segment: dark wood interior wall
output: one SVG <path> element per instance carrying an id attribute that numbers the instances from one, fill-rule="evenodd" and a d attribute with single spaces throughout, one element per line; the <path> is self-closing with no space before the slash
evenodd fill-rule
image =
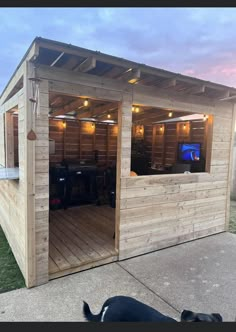
<path id="1" fill-rule="evenodd" d="M 55 154 L 50 155 L 50 163 L 60 163 L 63 158 L 73 159 L 90 160 L 94 160 L 94 151 L 98 150 L 98 163 L 102 165 L 108 165 L 116 162 L 117 148 L 117 135 L 118 129 L 117 125 L 96 124 L 93 128 L 91 122 L 71 121 L 66 121 L 66 128 L 64 128 L 62 120 L 49 119 L 49 138 L 55 140 Z M 205 131 L 206 129 L 205 122 L 199 121 L 192 121 L 191 124 L 187 123 L 185 130 L 182 123 L 170 123 L 163 125 L 155 125 L 157 126 L 147 125 L 144 126 L 144 138 L 147 148 L 147 153 L 153 163 L 160 164 L 172 164 L 176 162 L 177 154 L 177 143 L 182 141 L 189 142 L 200 142 L 202 145 L 202 154 L 206 158 L 206 150 Z M 14 143 L 15 165 L 18 166 L 18 116 L 14 114 Z"/>
<path id="2" fill-rule="evenodd" d="M 144 128 L 144 138 L 146 145 L 147 149 L 146 152 L 149 158 L 149 159 L 151 163 L 152 157 L 152 147 L 153 131 L 153 126 L 151 125 L 145 125 Z"/>
<path id="3" fill-rule="evenodd" d="M 177 159 L 177 146 L 178 142 L 198 142 L 202 144 L 202 154 L 205 159 L 206 155 L 206 141 L 205 137 L 206 123 L 202 121 L 194 121 L 190 122 L 185 122 L 186 127 L 184 129 L 184 123 L 168 123 L 164 125 L 158 125 L 154 126 L 153 133 L 152 159 L 152 163 L 160 164 L 171 165 L 175 163 Z"/>
<path id="4" fill-rule="evenodd" d="M 59 120 L 51 119 L 49 121 L 49 137 L 55 141 L 55 154 L 50 154 L 50 163 L 57 163 L 61 162 L 63 158 L 71 159 L 90 160 L 94 160 L 95 155 L 94 151 L 98 150 L 98 163 L 102 165 L 107 165 L 111 162 L 116 162 L 117 138 L 117 125 L 93 124 L 91 122 L 77 121 L 72 121 L 70 120 L 66 121 L 66 128 L 63 127 L 63 121 Z"/>

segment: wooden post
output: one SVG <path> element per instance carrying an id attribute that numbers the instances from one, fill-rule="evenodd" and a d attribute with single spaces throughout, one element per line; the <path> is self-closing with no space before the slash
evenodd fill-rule
<path id="1" fill-rule="evenodd" d="M 26 268 L 25 279 L 27 287 L 32 287 L 36 285 L 36 258 L 35 235 L 35 202 L 34 198 L 35 194 L 35 185 L 34 181 L 35 173 L 35 141 L 29 140 L 27 139 L 27 135 L 30 130 L 34 128 L 35 124 L 32 111 L 33 109 L 32 103 L 29 98 L 32 98 L 32 89 L 30 81 L 28 79 L 32 74 L 33 68 L 32 63 L 26 60 L 24 71 L 24 135 L 25 151 L 24 155 L 25 175 L 25 194 L 24 194 L 26 222 L 25 227 L 26 251 L 25 255 L 26 263 Z"/>
<path id="2" fill-rule="evenodd" d="M 121 178 L 130 177 L 131 153 L 131 145 L 132 113 L 132 96 L 128 94 L 124 94 L 122 100 L 119 105 L 118 110 L 118 127 L 117 148 L 116 185 L 116 216 L 115 239 L 115 246 L 116 250 L 119 250 L 119 238 L 120 228 L 119 230 L 120 222 L 120 202 L 121 196 L 120 198 L 121 188 Z"/>
<path id="3" fill-rule="evenodd" d="M 212 149 L 213 131 L 213 116 L 211 115 L 210 114 L 205 124 L 204 141 L 206 142 L 205 149 L 206 153 L 205 160 L 205 172 L 209 172 L 210 174 L 211 168 L 211 161 Z"/>
<path id="4" fill-rule="evenodd" d="M 228 171 L 227 190 L 227 195 L 226 200 L 227 198 L 226 205 L 226 220 L 225 229 L 227 232 L 229 228 L 230 214 L 230 194 L 232 177 L 233 163 L 234 153 L 233 155 L 234 149 L 233 151 L 234 141 L 235 129 L 236 113 L 236 109 L 235 104 L 233 104 L 232 109 L 232 117 L 231 134 L 230 149 L 229 162 Z"/>

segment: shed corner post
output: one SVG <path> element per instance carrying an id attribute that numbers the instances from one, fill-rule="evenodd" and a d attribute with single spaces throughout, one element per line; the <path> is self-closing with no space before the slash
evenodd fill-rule
<path id="1" fill-rule="evenodd" d="M 232 119 L 231 132 L 230 149 L 229 160 L 228 173 L 228 177 L 226 201 L 226 210 L 225 227 L 225 231 L 229 231 L 230 215 L 230 210 L 231 190 L 231 186 L 235 183 L 232 183 L 233 179 L 233 172 L 235 172 L 236 171 L 235 167 L 236 165 L 234 165 L 234 169 L 233 170 L 234 152 L 234 141 L 236 125 L 236 105 L 234 102 L 232 105 Z"/>
<path id="2" fill-rule="evenodd" d="M 132 108 L 133 98 L 132 94 L 124 94 L 122 99 L 119 104 L 118 113 L 118 128 L 117 151 L 117 164 L 116 187 L 116 220 L 115 235 L 116 233 L 115 242 L 115 247 L 119 253 L 120 231 L 120 225 L 122 221 L 120 218 L 120 210 L 121 206 L 120 202 L 122 195 L 122 190 L 124 190 L 122 183 L 122 178 L 130 177 L 131 159 L 131 139 L 132 117 Z"/>
<path id="3" fill-rule="evenodd" d="M 24 110 L 24 115 L 25 158 L 24 164 L 25 170 L 25 216 L 26 218 L 25 225 L 26 271 L 25 276 L 26 286 L 29 288 L 46 283 L 49 279 L 48 271 L 49 241 L 49 185 L 48 180 L 49 174 L 49 142 L 48 138 L 49 124 L 48 120 L 49 100 L 48 81 L 36 80 L 34 64 L 30 61 L 25 61 L 24 80 L 24 101 L 25 105 Z M 33 132 L 35 137 L 28 135 Z"/>
<path id="4" fill-rule="evenodd" d="M 34 130 L 34 125 L 32 107 L 30 100 L 32 97 L 32 88 L 29 79 L 32 74 L 33 66 L 31 62 L 26 60 L 24 64 L 24 74 L 23 78 L 24 82 L 24 128 L 24 171 L 25 175 L 24 180 L 24 198 L 25 206 L 24 204 L 25 212 L 25 280 L 27 288 L 30 288 L 36 285 L 36 269 L 35 258 L 36 254 L 35 241 L 35 202 L 34 198 L 35 194 L 35 185 L 34 181 L 35 167 L 35 141 L 31 140 L 28 140 L 27 136 L 31 129 Z"/>

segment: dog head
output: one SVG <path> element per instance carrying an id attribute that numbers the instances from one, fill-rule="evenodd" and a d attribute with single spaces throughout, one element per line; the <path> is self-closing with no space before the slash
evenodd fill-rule
<path id="1" fill-rule="evenodd" d="M 181 322 L 185 322 L 183 321 L 190 322 L 222 322 L 223 320 L 222 316 L 221 315 L 217 313 L 207 314 L 201 313 L 197 313 L 187 310 L 183 310 L 183 311 L 181 315 Z"/>

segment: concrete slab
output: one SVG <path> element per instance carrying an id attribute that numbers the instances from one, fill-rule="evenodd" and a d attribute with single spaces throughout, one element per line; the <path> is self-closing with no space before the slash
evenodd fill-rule
<path id="1" fill-rule="evenodd" d="M 91 310 L 95 313 L 99 312 L 103 303 L 108 297 L 116 295 L 128 295 L 136 298 L 150 305 L 163 313 L 171 316 L 177 319 L 179 318 L 179 313 L 169 306 L 150 290 L 124 270 L 124 269 L 115 263 L 110 264 L 51 281 L 43 286 L 30 289 L 22 289 L 0 294 L 0 321 L 84 321 L 82 313 L 82 301 L 85 300 L 90 304 Z"/>
<path id="2" fill-rule="evenodd" d="M 140 281 L 164 300 L 173 306 L 179 311 L 186 309 L 208 313 L 213 312 L 217 312 L 221 313 L 225 321 L 234 321 L 236 314 L 236 261 L 235 257 L 236 253 L 236 234 L 226 233 L 222 233 L 177 246 L 158 251 L 121 262 L 118 263 Z"/>

